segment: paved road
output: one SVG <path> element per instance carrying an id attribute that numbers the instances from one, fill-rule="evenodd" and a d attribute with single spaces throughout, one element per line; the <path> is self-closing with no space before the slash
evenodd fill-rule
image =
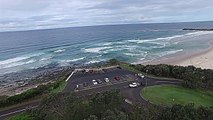
<path id="1" fill-rule="evenodd" d="M 166 80 L 162 79 L 150 78 L 146 77 L 143 79 L 140 78 L 135 76 L 135 73 L 126 70 L 115 68 L 111 68 L 113 69 L 92 73 L 88 73 L 78 72 L 73 75 L 67 82 L 67 86 L 65 87 L 64 92 L 73 92 L 75 89 L 77 84 L 79 84 L 87 82 L 90 87 L 85 88 L 81 89 L 80 88 L 78 92 L 75 93 L 82 95 L 88 95 L 100 92 L 108 91 L 114 89 L 120 89 L 121 92 L 124 97 L 133 102 L 141 103 L 142 102 L 147 102 L 140 96 L 140 92 L 144 87 L 145 86 L 141 86 L 137 88 L 129 88 L 128 85 L 134 81 L 143 82 L 143 83 L 147 83 L 147 86 L 157 85 L 166 84 L 171 84 L 175 85 L 180 84 L 180 81 L 176 80 Z M 4 120 L 6 118 L 13 115 L 23 112 L 30 107 L 34 108 L 38 106 L 39 102 L 36 102 L 14 108 L 9 109 L 4 111 L 0 111 L 0 120 Z M 107 77 L 109 78 L 111 82 L 109 83 L 104 83 L 104 85 L 100 85 L 94 86 L 91 81 L 94 79 L 102 79 L 102 80 Z M 118 81 L 115 81 L 114 78 L 116 76 L 120 76 L 122 80 Z M 125 77 L 130 77 L 129 79 L 125 79 Z"/>
<path id="2" fill-rule="evenodd" d="M 30 103 L 16 107 L 13 107 L 13 108 L 2 111 L 0 111 L 0 120 L 3 120 L 9 117 L 10 116 L 12 116 L 23 112 L 29 109 L 32 109 L 38 107 L 39 103 L 39 101 L 35 101 L 35 102 Z"/>

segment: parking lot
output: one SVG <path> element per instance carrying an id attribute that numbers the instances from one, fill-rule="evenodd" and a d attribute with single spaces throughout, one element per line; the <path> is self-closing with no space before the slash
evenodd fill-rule
<path id="1" fill-rule="evenodd" d="M 127 86 L 128 88 L 128 84 L 133 82 L 134 81 L 139 81 L 139 77 L 135 76 L 135 73 L 122 69 L 118 67 L 114 67 L 116 68 L 105 69 L 97 70 L 82 70 L 78 71 L 68 80 L 67 85 L 65 88 L 65 92 L 77 92 L 87 90 L 104 87 L 108 89 L 113 87 L 114 86 L 116 87 L 114 88 L 119 88 L 120 84 L 123 88 L 124 85 L 121 84 L 127 84 L 126 88 Z"/>

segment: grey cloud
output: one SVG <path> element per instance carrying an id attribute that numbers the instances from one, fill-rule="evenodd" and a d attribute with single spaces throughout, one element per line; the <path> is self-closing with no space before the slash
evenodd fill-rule
<path id="1" fill-rule="evenodd" d="M 133 23 L 165 22 L 170 22 L 204 20 L 213 20 L 212 6 L 213 0 L 177 0 L 115 0 L 0 0 L 0 31 L 15 30 L 34 29 L 51 28 L 60 27 L 93 25 L 108 24 Z"/>

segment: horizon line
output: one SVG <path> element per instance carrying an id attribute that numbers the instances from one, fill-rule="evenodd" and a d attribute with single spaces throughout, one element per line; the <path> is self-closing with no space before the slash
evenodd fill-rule
<path id="1" fill-rule="evenodd" d="M 124 23 L 118 24 L 120 23 L 116 24 L 107 24 L 93 25 L 89 25 L 75 26 L 63 27 L 47 28 L 32 29 L 18 30 L 12 30 L 0 31 L 0 33 L 15 32 L 22 32 L 33 31 L 48 30 L 60 29 L 75 28 L 91 27 L 107 26 L 114 26 L 129 25 L 135 25 L 150 24 L 169 24 L 184 23 L 189 23 L 204 22 L 213 22 L 213 20 L 207 21 L 201 21 L 197 20 L 199 21 L 187 21 L 175 22 L 177 21 L 173 22 L 153 22 L 137 23 Z"/>

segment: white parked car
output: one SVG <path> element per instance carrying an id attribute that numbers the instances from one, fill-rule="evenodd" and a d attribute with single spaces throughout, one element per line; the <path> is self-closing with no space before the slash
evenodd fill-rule
<path id="1" fill-rule="evenodd" d="M 93 84 L 96 85 L 99 83 L 95 80 L 92 80 Z"/>
<path id="2" fill-rule="evenodd" d="M 85 72 L 88 73 L 89 71 L 89 69 L 85 69 Z"/>
<path id="3" fill-rule="evenodd" d="M 77 83 L 75 90 L 75 91 L 79 91 L 79 85 Z"/>
<path id="4" fill-rule="evenodd" d="M 76 86 L 76 89 L 80 88 L 79 87 L 78 83 Z"/>
<path id="5" fill-rule="evenodd" d="M 109 82 L 109 78 L 104 78 L 105 82 Z"/>
<path id="6" fill-rule="evenodd" d="M 130 88 L 134 88 L 140 86 L 140 83 L 134 82 L 130 84 L 129 85 Z"/>
<path id="7" fill-rule="evenodd" d="M 138 76 L 142 78 L 146 77 L 143 75 L 144 74 L 138 73 Z"/>

